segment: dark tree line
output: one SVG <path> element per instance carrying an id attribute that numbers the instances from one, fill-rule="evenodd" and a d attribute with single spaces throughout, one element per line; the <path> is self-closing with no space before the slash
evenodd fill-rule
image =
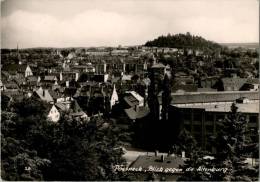
<path id="1" fill-rule="evenodd" d="M 127 175 L 113 171 L 113 165 L 120 164 L 125 164 L 125 160 L 121 157 L 123 153 L 120 147 L 119 134 L 120 131 L 112 122 L 106 121 L 100 117 L 94 118 L 89 122 L 76 120 L 65 114 L 63 115 L 58 123 L 54 123 L 46 119 L 46 111 L 48 111 L 48 106 L 42 102 L 29 99 L 25 99 L 20 102 L 15 102 L 7 109 L 2 110 L 1 133 L 1 177 L 5 180 L 59 180 L 57 181 L 67 180 L 130 180 Z"/>
<path id="2" fill-rule="evenodd" d="M 164 47 L 177 48 L 194 48 L 201 49 L 205 48 L 214 49 L 218 49 L 222 46 L 214 42 L 206 40 L 203 38 L 199 36 L 196 36 L 192 35 L 188 32 L 185 34 L 179 34 L 173 35 L 169 34 L 166 36 L 160 36 L 157 38 L 151 41 L 146 42 L 145 45 L 146 46 Z"/>

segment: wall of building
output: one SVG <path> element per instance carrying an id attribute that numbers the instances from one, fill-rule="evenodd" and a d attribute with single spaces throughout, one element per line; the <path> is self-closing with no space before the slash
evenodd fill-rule
<path id="1" fill-rule="evenodd" d="M 229 114 L 226 112 L 209 112 L 204 110 L 206 109 L 194 108 L 178 108 L 178 107 L 171 106 L 169 110 L 169 117 L 172 122 L 175 122 L 176 118 L 175 116 L 177 113 L 176 114 L 176 109 L 177 107 L 178 112 L 178 122 L 179 120 L 182 124 L 183 129 L 184 128 L 191 133 L 191 134 L 196 140 L 198 144 L 201 148 L 206 150 L 213 151 L 213 147 L 209 140 L 210 135 L 211 136 L 216 136 L 218 132 L 220 129 L 218 124 L 220 120 L 225 118 Z M 259 114 L 257 113 L 243 113 L 245 116 L 248 123 L 247 126 L 247 130 L 252 132 L 248 133 L 246 137 L 251 137 L 256 140 L 257 140 L 257 138 L 253 136 L 255 132 L 257 133 L 259 126 L 258 122 Z"/>

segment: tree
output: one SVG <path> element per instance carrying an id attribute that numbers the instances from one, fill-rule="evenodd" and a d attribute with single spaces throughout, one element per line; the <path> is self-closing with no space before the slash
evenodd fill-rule
<path id="1" fill-rule="evenodd" d="M 219 78 L 216 83 L 212 86 L 213 89 L 217 89 L 217 91 L 224 91 L 224 84 L 221 78 Z"/>
<path id="2" fill-rule="evenodd" d="M 195 139 L 193 138 L 189 132 L 184 129 L 185 130 L 182 130 L 179 136 L 179 140 L 180 140 L 178 144 L 180 151 L 185 151 L 185 156 L 186 154 L 188 158 L 185 161 L 185 163 L 183 167 L 182 166 L 184 174 L 177 180 L 180 181 L 207 181 L 211 179 L 211 177 L 210 179 L 211 174 L 201 170 L 199 169 L 203 167 L 207 168 L 211 168 L 211 162 L 209 159 L 205 159 L 203 158 L 205 153 L 202 151 L 197 147 Z"/>
<path id="3" fill-rule="evenodd" d="M 7 112 L 2 112 L 2 124 L 1 129 L 2 133 L 1 138 L 1 171 L 2 169 L 1 175 L 2 179 L 7 180 L 15 181 L 16 180 L 20 181 L 21 180 L 43 180 L 43 175 L 42 170 L 50 165 L 50 160 L 40 157 L 35 149 L 31 149 L 30 144 L 28 144 L 26 140 L 22 139 L 18 133 L 19 133 L 17 126 L 17 116 L 15 113 Z"/>
<path id="4" fill-rule="evenodd" d="M 220 127 L 220 131 L 215 139 L 216 152 L 216 156 L 215 165 L 218 167 L 229 167 L 229 173 L 217 172 L 213 174 L 213 180 L 226 180 L 243 181 L 247 180 L 251 181 L 257 180 L 258 170 L 248 167 L 244 162 L 247 155 L 251 156 L 256 151 L 258 147 L 256 143 L 251 143 L 245 136 L 247 132 L 246 128 L 247 122 L 245 118 L 242 114 L 237 112 L 238 109 L 234 102 L 231 107 L 231 111 L 228 116 L 228 117 L 222 120 Z"/>
<path id="5" fill-rule="evenodd" d="M 113 170 L 113 165 L 118 165 L 125 164 L 125 161 L 122 157 L 123 152 L 120 147 L 119 131 L 114 124 L 107 121 L 100 117 L 94 118 L 89 122 L 85 121 L 79 121 L 74 119 L 68 115 L 64 114 L 58 123 L 54 123 L 46 119 L 45 114 L 42 109 L 45 107 L 43 102 L 30 100 L 31 102 L 25 99 L 20 102 L 14 103 L 12 107 L 13 112 L 2 112 L 2 133 L 1 138 L 2 146 L 1 150 L 2 154 L 2 163 L 1 167 L 2 171 L 2 178 L 6 180 L 97 180 L 129 180 L 127 175 Z M 31 108 L 31 114 L 28 113 Z"/>

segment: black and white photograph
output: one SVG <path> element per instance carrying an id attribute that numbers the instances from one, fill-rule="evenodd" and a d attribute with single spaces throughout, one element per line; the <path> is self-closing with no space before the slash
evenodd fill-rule
<path id="1" fill-rule="evenodd" d="M 1 74 L 0 78 L 1 108 L 1 181 L 259 181 L 259 82 L 259 0 L 1 0 Z"/>

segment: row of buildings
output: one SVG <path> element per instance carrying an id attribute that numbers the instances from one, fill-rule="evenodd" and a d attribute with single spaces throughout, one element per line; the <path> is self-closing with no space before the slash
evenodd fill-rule
<path id="1" fill-rule="evenodd" d="M 160 63 L 156 57 L 156 53 L 161 52 L 166 54 L 178 52 L 181 54 L 181 50 L 169 48 L 151 48 L 143 47 L 138 50 L 139 54 L 133 56 L 129 56 L 130 52 L 126 49 L 116 49 L 108 54 L 97 54 L 94 52 L 108 52 L 105 50 L 86 51 L 82 54 L 87 54 L 83 65 L 80 61 L 84 59 L 76 53 L 71 53 L 64 57 L 58 50 L 55 54 L 60 56 L 57 66 L 49 67 L 44 67 L 27 64 L 26 61 L 22 60 L 18 51 L 15 63 L 3 64 L 2 67 L 0 87 L 2 94 L 13 100 L 25 97 L 35 97 L 47 102 L 51 105 L 48 116 L 52 121 L 57 122 L 60 118 L 61 113 L 70 111 L 72 116 L 86 119 L 96 114 L 110 112 L 112 107 L 119 101 L 125 102 L 124 111 L 130 121 L 135 121 L 143 118 L 148 115 L 150 111 L 147 104 L 148 88 L 151 83 L 148 74 L 152 69 L 159 85 L 166 74 L 170 75 L 174 77 L 174 83 L 171 88 L 172 98 L 170 117 L 175 121 L 173 114 L 177 109 L 181 114 L 182 118 L 179 118 L 187 130 L 191 132 L 198 141 L 199 145 L 206 149 L 209 149 L 207 139 L 208 133 L 215 134 L 218 129 L 216 123 L 220 117 L 225 117 L 229 111 L 230 104 L 242 99 L 243 103 L 237 103 L 242 112 L 246 114 L 248 122 L 252 123 L 249 128 L 253 127 L 258 130 L 257 120 L 252 118 L 258 118 L 258 106 L 259 98 L 257 94 L 259 90 L 259 80 L 255 78 L 240 78 L 235 76 L 229 77 L 200 77 L 197 79 L 183 71 L 172 73 L 172 66 Z M 161 106 L 161 92 L 157 96 Z M 198 55 L 204 53 L 199 51 Z"/>

